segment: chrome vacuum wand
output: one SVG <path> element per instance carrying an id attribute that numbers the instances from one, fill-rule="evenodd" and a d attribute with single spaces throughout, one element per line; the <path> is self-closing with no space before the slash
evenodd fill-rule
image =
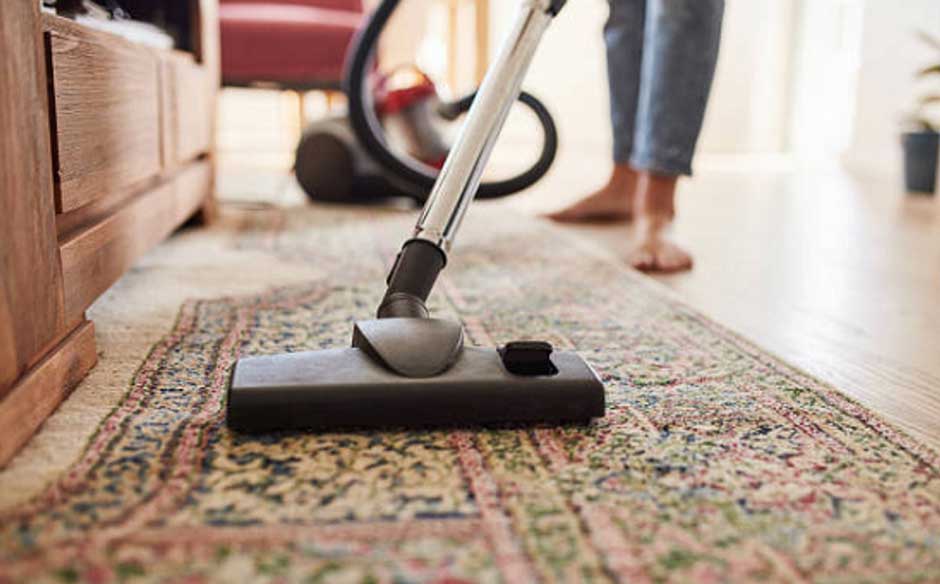
<path id="1" fill-rule="evenodd" d="M 378 311 L 378 317 L 427 317 L 428 313 L 424 304 L 440 270 L 444 267 L 448 253 L 465 214 L 476 193 L 486 164 L 510 110 L 520 93 L 522 82 L 543 34 L 564 4 L 564 0 L 524 0 L 519 9 L 512 31 L 503 43 L 495 60 L 488 70 L 454 146 L 450 152 L 419 218 L 412 238 L 405 242 L 389 277 L 387 291 Z"/>
<path id="2" fill-rule="evenodd" d="M 545 0 L 525 0 L 520 8 L 513 30 L 502 46 L 496 59 L 488 71 L 469 111 L 467 119 L 454 147 L 447 158 L 416 226 L 414 237 L 429 241 L 448 251 L 469 205 L 475 195 L 484 169 L 511 107 L 520 94 L 522 82 L 543 34 L 562 3 Z"/>

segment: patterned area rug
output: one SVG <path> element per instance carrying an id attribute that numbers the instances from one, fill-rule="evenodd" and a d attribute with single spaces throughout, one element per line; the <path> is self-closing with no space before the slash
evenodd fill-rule
<path id="1" fill-rule="evenodd" d="M 183 233 L 151 254 L 90 312 L 99 330 L 101 363 L 0 478 L 0 581 L 74 581 L 533 582 L 537 581 L 726 582 L 923 582 L 940 580 L 940 458 L 842 394 L 789 367 L 679 303 L 650 281 L 623 268 L 614 258 L 547 225 L 484 204 L 472 211 L 432 304 L 437 314 L 461 319 L 475 345 L 535 337 L 581 353 L 602 375 L 608 393 L 609 415 L 588 426 L 238 436 L 227 431 L 223 417 L 225 379 L 236 356 L 347 345 L 353 319 L 370 316 L 382 291 L 382 277 L 414 215 L 316 208 L 232 213 L 212 230 Z"/>

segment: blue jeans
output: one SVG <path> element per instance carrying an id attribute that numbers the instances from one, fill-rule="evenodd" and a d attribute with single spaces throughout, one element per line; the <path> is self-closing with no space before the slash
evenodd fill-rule
<path id="1" fill-rule="evenodd" d="M 667 175 L 691 174 L 691 162 L 703 119 L 718 54 L 724 0 L 609 0 L 610 12 L 604 31 L 607 59 L 613 139 L 614 160 L 618 163 L 629 163 L 636 169 Z"/>

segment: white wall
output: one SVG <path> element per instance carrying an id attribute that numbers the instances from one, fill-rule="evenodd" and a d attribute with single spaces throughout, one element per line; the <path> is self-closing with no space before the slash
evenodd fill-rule
<path id="1" fill-rule="evenodd" d="M 703 154 L 768 154 L 785 152 L 788 147 L 792 48 L 794 36 L 795 3 L 791 0 L 727 0 L 723 25 L 722 44 L 704 129 L 700 141 L 699 152 Z"/>
<path id="2" fill-rule="evenodd" d="M 859 65 L 854 112 L 848 147 L 843 158 L 848 167 L 860 173 L 898 174 L 901 168 L 899 140 L 902 115 L 910 108 L 916 94 L 913 74 L 930 60 L 931 51 L 916 39 L 915 31 L 920 28 L 940 37 L 940 0 L 862 0 L 864 4 Z"/>
<path id="3" fill-rule="evenodd" d="M 778 153 L 787 149 L 790 98 L 791 50 L 794 33 L 794 0 L 727 0 L 721 51 L 711 98 L 698 151 L 703 156 L 731 154 Z M 607 13 L 607 0 L 571 0 L 549 31 L 536 57 L 525 86 L 542 97 L 551 106 L 564 130 L 564 141 L 610 143 L 604 47 L 601 32 Z M 511 21 L 517 2 L 493 1 L 491 38 L 494 52 Z"/>
<path id="4" fill-rule="evenodd" d="M 791 128 L 791 147 L 805 165 L 832 165 L 848 147 L 854 122 L 859 69 L 864 0 L 799 0 L 795 26 L 797 31 L 794 46 L 794 85 L 792 93 Z"/>

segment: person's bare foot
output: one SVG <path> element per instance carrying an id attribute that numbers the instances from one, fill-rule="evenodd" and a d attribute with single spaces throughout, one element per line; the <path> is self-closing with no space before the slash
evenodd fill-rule
<path id="1" fill-rule="evenodd" d="M 627 222 L 633 217 L 633 205 L 638 177 L 637 173 L 627 164 L 616 164 L 610 178 L 604 187 L 564 209 L 545 215 L 550 219 L 559 222 L 567 223 L 606 222 Z"/>
<path id="2" fill-rule="evenodd" d="M 671 177 L 642 173 L 638 187 L 636 203 L 636 219 L 634 223 L 634 244 L 629 256 L 629 262 L 636 269 L 647 272 L 667 273 L 687 270 L 692 267 L 692 259 L 689 253 L 676 244 L 669 235 L 675 212 L 674 199 L 675 195 L 676 177 Z"/>
<path id="3" fill-rule="evenodd" d="M 668 224 L 662 224 L 644 219 L 638 219 L 636 223 L 637 233 L 634 240 L 634 245 L 629 255 L 629 262 L 635 269 L 646 272 L 671 273 L 690 269 L 693 264 L 690 254 L 674 242 L 668 235 Z"/>

